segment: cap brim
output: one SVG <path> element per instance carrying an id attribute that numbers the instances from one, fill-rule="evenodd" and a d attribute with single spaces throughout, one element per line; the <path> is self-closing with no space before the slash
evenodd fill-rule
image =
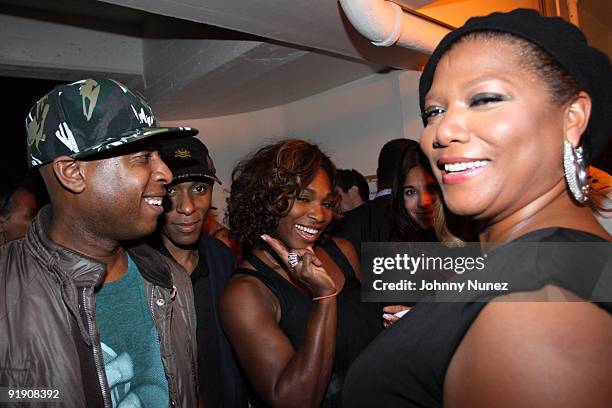
<path id="1" fill-rule="evenodd" d="M 182 173 L 184 174 L 174 175 L 173 180 L 171 184 L 178 184 L 182 179 L 195 178 L 206 178 L 215 181 L 221 185 L 222 185 L 222 182 L 215 176 L 203 173 Z"/>
<path id="2" fill-rule="evenodd" d="M 111 150 L 134 142 L 139 141 L 155 136 L 173 137 L 194 136 L 198 134 L 198 129 L 187 127 L 146 127 L 123 133 L 117 137 L 71 155 L 71 157 L 78 159 L 83 158 L 100 153 L 106 152 Z"/>

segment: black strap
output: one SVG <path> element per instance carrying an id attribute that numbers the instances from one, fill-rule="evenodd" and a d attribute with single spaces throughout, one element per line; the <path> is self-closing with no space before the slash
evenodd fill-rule
<path id="1" fill-rule="evenodd" d="M 330 237 L 323 246 L 324 249 L 339 267 L 346 279 L 351 279 L 355 278 L 354 270 L 352 266 L 349 261 L 331 237 Z"/>

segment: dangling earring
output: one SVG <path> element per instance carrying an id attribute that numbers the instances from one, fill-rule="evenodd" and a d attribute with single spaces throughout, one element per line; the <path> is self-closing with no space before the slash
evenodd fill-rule
<path id="1" fill-rule="evenodd" d="M 585 203 L 589 198 L 588 192 L 589 194 L 588 176 L 584 160 L 582 147 L 573 148 L 571 144 L 568 140 L 564 140 L 564 160 L 563 160 L 565 176 L 570 190 L 576 201 L 580 203 Z"/>

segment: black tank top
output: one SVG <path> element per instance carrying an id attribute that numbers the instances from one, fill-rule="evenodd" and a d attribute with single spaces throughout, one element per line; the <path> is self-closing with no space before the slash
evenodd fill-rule
<path id="1" fill-rule="evenodd" d="M 442 407 L 443 388 L 446 371 L 456 350 L 470 326 L 488 302 L 480 300 L 476 302 L 433 303 L 421 302 L 402 319 L 375 339 L 354 362 L 346 377 L 342 399 L 344 407 Z M 502 246 L 497 253 L 505 264 L 487 272 L 496 272 L 510 266 L 525 273 L 516 279 L 518 284 L 512 287 L 514 291 L 530 291 L 539 289 L 550 283 L 563 287 L 586 299 L 590 298 L 596 286 L 606 279 L 610 279 L 612 261 L 609 246 L 598 246 L 597 254 L 586 250 L 577 256 L 573 253 L 537 254 L 533 257 L 504 253 Z M 550 228 L 525 235 L 513 242 L 606 242 L 599 238 L 580 231 L 558 228 Z M 596 258 L 596 268 L 585 268 L 584 263 Z M 599 306 L 612 313 L 611 303 L 598 303 Z M 501 293 L 489 293 L 485 299 L 490 299 Z"/>
<path id="2" fill-rule="evenodd" d="M 345 284 L 337 298 L 337 315 L 336 348 L 332 377 L 325 400 L 322 405 L 326 407 L 340 406 L 340 393 L 346 372 L 352 362 L 366 346 L 382 329 L 381 306 L 376 303 L 362 303 L 360 299 L 361 286 L 355 275 L 352 267 L 347 259 L 331 238 L 321 246 L 341 270 L 345 278 Z M 306 326 L 309 317 L 312 301 L 310 295 L 293 285 L 254 255 L 250 254 L 246 259 L 256 270 L 244 268 L 237 269 L 237 273 L 254 276 L 267 286 L 277 298 L 281 309 L 281 315 L 279 326 L 283 332 L 289 339 L 296 350 L 303 344 Z M 258 397 L 252 397 L 252 402 L 257 406 L 265 406 Z"/>

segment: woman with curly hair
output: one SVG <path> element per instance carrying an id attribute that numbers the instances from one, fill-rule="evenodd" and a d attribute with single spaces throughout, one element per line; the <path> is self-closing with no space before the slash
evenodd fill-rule
<path id="1" fill-rule="evenodd" d="M 332 212 L 337 200 L 335 192 L 335 167 L 329 158 L 315 145 L 299 140 L 287 140 L 264 147 L 237 165 L 232 174 L 232 190 L 228 202 L 228 222 L 232 234 L 240 240 L 246 255 L 237 272 L 226 286 L 220 301 L 221 320 L 252 388 L 252 401 L 255 406 L 338 406 L 345 373 L 352 361 L 382 327 L 378 307 L 360 302 L 359 263 L 356 252 L 347 240 L 325 236 L 324 232 L 332 219 Z"/>

